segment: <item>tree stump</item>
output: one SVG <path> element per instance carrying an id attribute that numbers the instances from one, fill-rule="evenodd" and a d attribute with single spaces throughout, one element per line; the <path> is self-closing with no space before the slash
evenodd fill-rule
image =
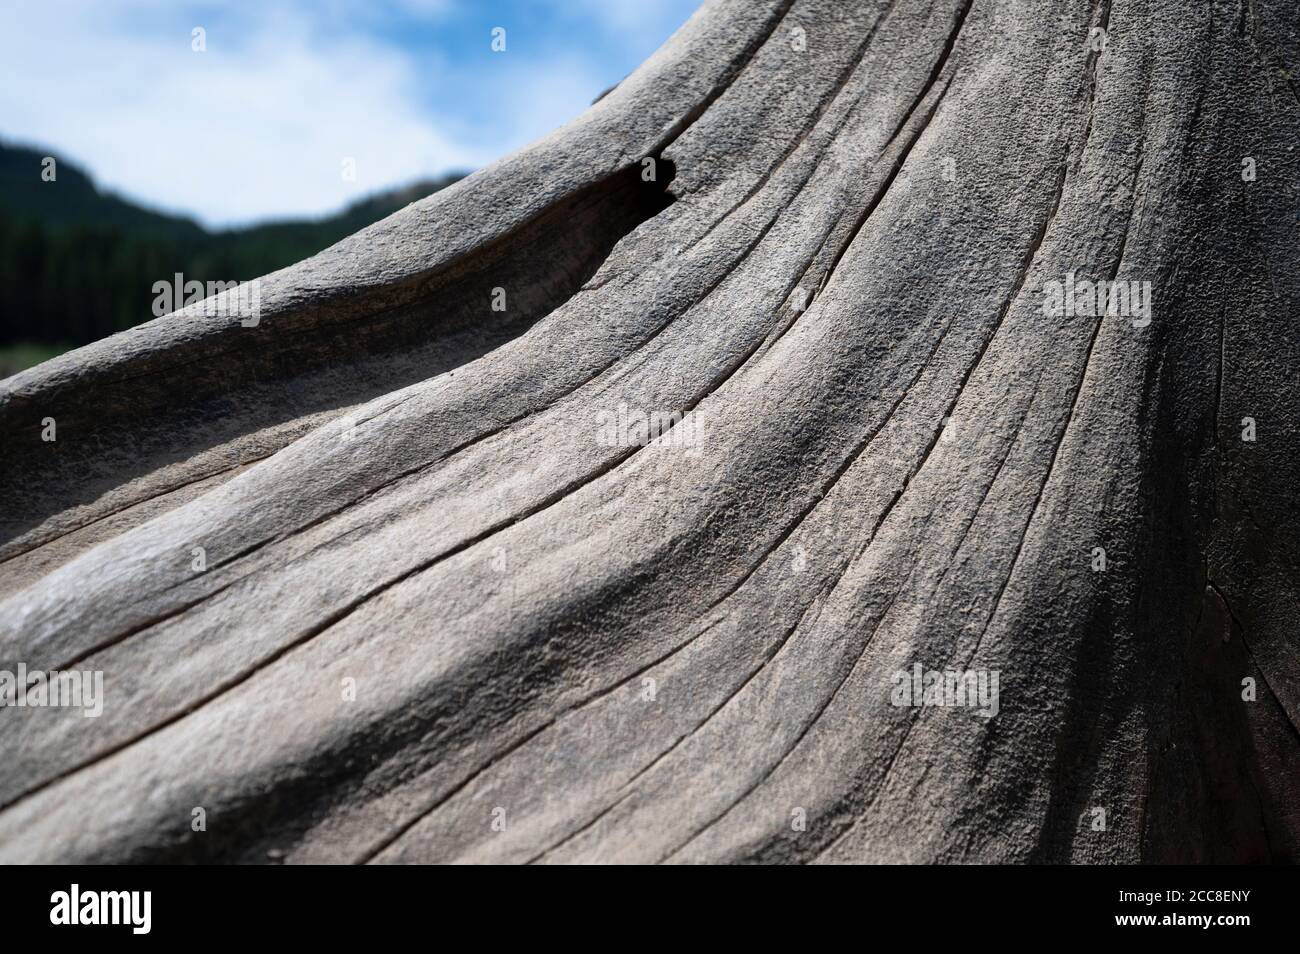
<path id="1" fill-rule="evenodd" d="M 579 118 L 542 141 L 257 284 L 253 311 L 227 293 L 43 364 L 1 384 L 0 669 L 103 673 L 102 714 L 10 697 L 0 724 L 0 861 L 1205 862 L 1295 860 L 1300 833 L 1300 725 L 1297 258 L 1300 29 L 1293 3 L 1150 0 L 712 0 L 656 54 Z"/>

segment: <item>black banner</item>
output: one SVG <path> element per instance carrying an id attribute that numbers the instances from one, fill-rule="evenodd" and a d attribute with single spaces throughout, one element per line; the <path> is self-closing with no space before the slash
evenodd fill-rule
<path id="1" fill-rule="evenodd" d="M 462 873 L 448 886 L 450 872 L 418 869 L 334 870 L 319 868 L 162 868 L 49 867 L 1 869 L 7 938 L 18 942 L 31 938 L 119 939 L 129 944 L 159 941 L 317 940 L 334 943 L 352 938 L 373 940 L 376 930 L 464 930 L 498 907 L 509 918 L 486 921 L 490 931 L 500 923 L 522 926 L 526 917 L 556 933 L 573 902 L 556 893 L 556 874 L 537 885 L 513 882 L 503 888 L 491 874 Z M 827 913 L 831 891 L 854 894 L 855 930 L 864 942 L 918 929 L 937 938 L 1015 939 L 1017 935 L 1055 940 L 1106 937 L 1180 941 L 1197 936 L 1231 944 L 1235 939 L 1292 937 L 1299 923 L 1296 873 L 1290 868 L 1022 867 L 894 868 L 833 872 L 828 881 L 760 882 L 784 893 L 767 897 L 761 910 L 724 902 L 713 910 L 730 922 L 727 931 L 766 932 L 772 915 L 801 922 L 801 930 Z M 583 885 L 583 907 L 606 907 L 610 918 L 626 920 L 629 941 L 639 934 L 681 929 L 698 917 L 699 888 L 695 904 L 666 904 L 664 893 L 647 894 L 624 887 L 593 897 L 580 872 L 574 885 Z M 720 887 L 729 897 L 755 883 L 727 879 Z"/>

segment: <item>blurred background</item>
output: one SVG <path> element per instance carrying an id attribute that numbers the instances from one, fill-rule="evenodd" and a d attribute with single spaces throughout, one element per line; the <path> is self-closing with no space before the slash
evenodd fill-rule
<path id="1" fill-rule="evenodd" d="M 186 281 L 244 281 L 292 263 L 554 130 L 631 72 L 689 18 L 698 0 L 225 0 L 0 0 L 0 377 L 152 318 L 153 284 L 182 273 Z"/>

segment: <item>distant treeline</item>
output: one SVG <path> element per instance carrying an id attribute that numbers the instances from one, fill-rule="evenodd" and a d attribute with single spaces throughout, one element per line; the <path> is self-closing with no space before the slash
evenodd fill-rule
<path id="1" fill-rule="evenodd" d="M 38 151 L 0 146 L 0 347 L 20 342 L 69 347 L 82 345 L 153 318 L 154 282 L 171 281 L 175 272 L 198 281 L 246 281 L 306 258 L 363 227 L 460 178 L 458 174 L 367 199 L 330 218 L 314 221 L 293 221 L 212 233 L 188 219 L 158 214 L 98 191 L 85 172 L 58 160 L 54 182 L 41 180 L 43 156 Z"/>

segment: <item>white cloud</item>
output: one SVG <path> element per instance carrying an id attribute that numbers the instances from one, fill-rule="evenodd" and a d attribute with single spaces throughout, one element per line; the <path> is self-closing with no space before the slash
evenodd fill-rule
<path id="1" fill-rule="evenodd" d="M 332 0 L 292 0 L 221 7 L 168 0 L 45 0 L 5 6 L 0 14 L 0 138 L 46 146 L 89 167 L 99 185 L 153 206 L 194 214 L 208 225 L 229 225 L 270 218 L 327 214 L 361 196 L 446 171 L 479 167 L 573 119 L 608 82 L 576 43 L 572 54 L 549 53 L 539 63 L 518 52 L 451 63 L 428 46 L 408 50 L 393 39 L 394 29 L 444 29 L 452 0 L 400 0 L 387 6 Z M 656 5 L 620 0 L 570 0 L 587 4 L 595 26 L 609 34 L 673 28 Z M 191 51 L 190 29 L 205 26 L 207 52 Z M 341 164 L 354 158 L 357 181 L 344 181 Z"/>
<path id="2" fill-rule="evenodd" d="M 34 3 L 18 15 L 25 22 L 0 31 L 0 60 L 13 78 L 0 83 L 0 135 L 48 145 L 90 165 L 100 185 L 159 206 L 193 212 L 209 224 L 229 224 L 270 217 L 325 214 L 362 195 L 437 172 L 477 167 L 496 157 L 494 152 L 467 147 L 444 136 L 416 102 L 421 80 L 410 60 L 392 48 L 350 36 L 305 37 L 291 17 L 263 19 L 251 33 L 208 26 L 205 53 L 191 51 L 189 29 L 176 26 L 168 33 L 123 30 L 105 17 L 105 5 L 78 6 L 75 16 L 86 17 L 77 29 L 69 29 L 69 7 Z M 356 159 L 356 182 L 343 180 L 343 159 Z"/>
<path id="3" fill-rule="evenodd" d="M 566 0 L 582 10 L 584 15 L 591 17 L 608 35 L 631 37 L 662 32 L 675 28 L 683 22 L 696 4 L 698 0 L 678 0 L 674 2 L 649 2 L 645 0 Z"/>

